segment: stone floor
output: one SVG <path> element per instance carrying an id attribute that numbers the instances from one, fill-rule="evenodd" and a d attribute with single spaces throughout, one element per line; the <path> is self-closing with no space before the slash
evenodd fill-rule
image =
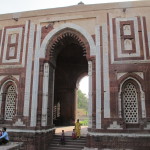
<path id="1" fill-rule="evenodd" d="M 64 130 L 66 136 L 71 136 L 72 134 L 72 132 L 74 128 L 74 126 L 66 126 L 68 127 L 64 126 L 66 127 L 57 127 L 55 131 L 56 136 L 57 135 L 61 135 L 62 130 Z M 87 134 L 87 126 L 81 126 L 81 136 L 86 136 Z"/>
<path id="2" fill-rule="evenodd" d="M 1 145 L 0 148 L 0 150 L 9 150 L 14 148 L 18 148 L 24 143 L 20 142 L 10 142 L 4 145 Z"/>

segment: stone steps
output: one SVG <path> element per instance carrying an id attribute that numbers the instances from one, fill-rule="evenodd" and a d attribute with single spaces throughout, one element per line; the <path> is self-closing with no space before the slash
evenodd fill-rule
<path id="1" fill-rule="evenodd" d="M 82 150 L 85 146 L 86 142 L 86 138 L 84 137 L 79 138 L 79 139 L 74 140 L 70 137 L 72 136 L 65 136 L 65 145 L 62 145 L 60 141 L 61 137 L 60 135 L 55 135 L 51 143 L 50 144 L 49 149 L 47 150 Z"/>

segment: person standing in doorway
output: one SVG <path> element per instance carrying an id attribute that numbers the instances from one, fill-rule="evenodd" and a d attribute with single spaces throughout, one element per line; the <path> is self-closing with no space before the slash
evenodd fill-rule
<path id="1" fill-rule="evenodd" d="M 81 125 L 78 118 L 77 121 L 75 124 L 75 130 L 77 138 L 80 138 L 81 134 L 80 131 L 81 129 Z"/>

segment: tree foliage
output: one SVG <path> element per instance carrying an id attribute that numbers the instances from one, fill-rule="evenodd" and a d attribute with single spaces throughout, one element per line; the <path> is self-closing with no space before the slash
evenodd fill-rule
<path id="1" fill-rule="evenodd" d="M 86 94 L 82 93 L 83 92 L 79 89 L 77 93 L 78 95 L 78 107 L 79 109 L 83 109 L 87 111 L 88 107 L 88 97 L 87 99 Z"/>

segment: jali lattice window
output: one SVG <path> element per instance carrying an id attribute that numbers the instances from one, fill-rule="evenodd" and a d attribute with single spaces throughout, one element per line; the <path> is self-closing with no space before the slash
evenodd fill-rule
<path id="1" fill-rule="evenodd" d="M 5 120 L 12 120 L 12 118 L 13 118 L 15 114 L 16 102 L 16 91 L 14 86 L 12 85 L 10 86 L 9 86 L 6 94 L 6 98 L 5 109 Z"/>
<path id="2" fill-rule="evenodd" d="M 125 123 L 131 123 L 129 124 L 138 123 L 138 104 L 137 95 L 137 91 L 135 85 L 129 82 L 129 84 L 128 82 L 124 88 L 123 93 L 123 112 Z"/>

